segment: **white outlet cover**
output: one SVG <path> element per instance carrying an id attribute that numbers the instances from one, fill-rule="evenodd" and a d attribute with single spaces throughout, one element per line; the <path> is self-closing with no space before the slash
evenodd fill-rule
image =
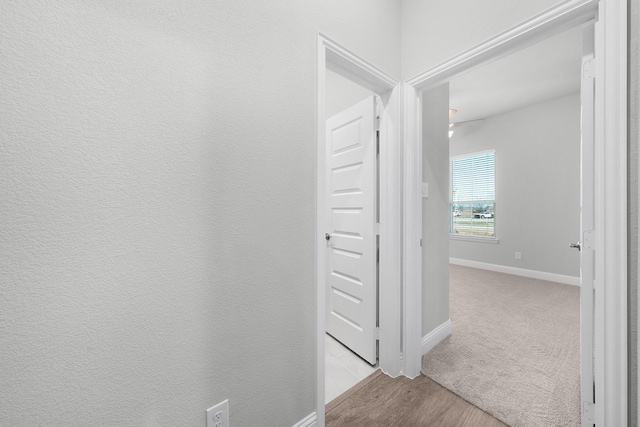
<path id="1" fill-rule="evenodd" d="M 229 427 L 229 412 L 228 399 L 225 400 L 210 408 L 206 412 L 206 427 Z"/>

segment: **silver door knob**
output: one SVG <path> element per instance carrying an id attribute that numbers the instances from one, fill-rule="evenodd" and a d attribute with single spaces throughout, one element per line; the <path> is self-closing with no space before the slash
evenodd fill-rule
<path id="1" fill-rule="evenodd" d="M 579 242 L 575 243 L 571 243 L 570 245 L 570 248 L 575 248 L 579 250 L 580 252 L 581 248 L 581 243 Z"/>
<path id="2" fill-rule="evenodd" d="M 331 238 L 331 235 L 329 233 L 325 233 L 325 238 L 328 242 Z"/>

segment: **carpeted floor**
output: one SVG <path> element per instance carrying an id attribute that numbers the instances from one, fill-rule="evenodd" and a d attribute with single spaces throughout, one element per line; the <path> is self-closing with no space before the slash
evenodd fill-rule
<path id="1" fill-rule="evenodd" d="M 423 357 L 422 372 L 433 380 L 512 427 L 580 426 L 579 321 L 579 287 L 572 286 L 452 265 L 450 271 L 450 313 L 453 334 Z"/>

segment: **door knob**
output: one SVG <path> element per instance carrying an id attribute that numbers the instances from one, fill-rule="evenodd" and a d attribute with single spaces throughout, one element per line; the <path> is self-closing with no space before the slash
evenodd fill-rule
<path id="1" fill-rule="evenodd" d="M 571 243 L 570 245 L 570 248 L 575 248 L 579 250 L 580 252 L 581 248 L 581 243 L 579 242 L 575 243 Z"/>
<path id="2" fill-rule="evenodd" d="M 331 235 L 329 233 L 325 233 L 325 238 L 328 242 L 331 238 Z"/>

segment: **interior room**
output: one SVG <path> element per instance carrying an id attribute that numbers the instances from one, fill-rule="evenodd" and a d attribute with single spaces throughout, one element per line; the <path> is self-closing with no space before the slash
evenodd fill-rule
<path id="1" fill-rule="evenodd" d="M 318 332 L 318 248 L 326 236 L 318 231 L 317 189 L 319 106 L 319 40 L 322 33 L 398 82 L 394 89 L 408 89 L 407 80 L 547 10 L 561 8 L 599 13 L 603 59 L 597 69 L 603 92 L 600 128 L 607 141 L 600 153 L 607 158 L 600 171 L 607 197 L 602 224 L 607 260 L 598 270 L 605 273 L 607 305 L 598 314 L 598 337 L 606 340 L 595 367 L 600 371 L 596 416 L 603 426 L 637 425 L 638 97 L 639 1 L 580 0 L 478 1 L 473 0 L 235 1 L 184 2 L 172 0 L 140 0 L 128 2 L 66 0 L 61 2 L 0 1 L 0 348 L 0 425 L 15 426 L 205 426 L 220 423 L 224 426 L 324 427 L 324 349 L 325 331 Z M 568 263 L 506 238 L 510 204 L 498 199 L 494 216 L 499 244 L 478 253 L 452 241 L 452 257 L 497 265 L 503 257 L 507 266 L 574 277 L 578 272 Z M 411 301 L 398 301 L 393 328 L 378 331 L 399 360 L 403 344 L 413 342 L 417 348 L 404 356 L 418 362 L 420 338 L 449 320 L 448 291 L 432 295 L 424 283 L 424 318 L 411 324 L 417 332 L 408 338 L 401 314 Z M 457 120 L 486 119 L 483 125 L 456 128 L 452 141 L 481 134 L 493 120 L 501 126 L 522 124 L 515 105 L 506 113 L 464 118 L 470 109 L 453 101 Z M 402 91 L 397 114 L 390 119 L 400 154 L 408 99 Z M 544 223 L 563 247 L 577 240 L 570 229 Z M 517 215 L 544 212 L 549 220 L 548 203 L 513 207 Z M 415 385 L 404 365 L 396 364 L 393 380 Z M 544 102 L 566 105 L 576 102 L 569 93 Z M 391 282 L 398 294 L 406 283 L 400 273 Z M 398 169 L 396 195 L 408 190 Z M 437 109 L 446 130 L 447 107 Z M 437 94 L 449 105 L 449 87 Z"/>
<path id="2" fill-rule="evenodd" d="M 449 85 L 452 112 L 449 141 L 449 157 L 455 163 L 473 159 L 473 165 L 462 164 L 445 171 L 450 204 L 448 221 L 450 258 L 449 295 L 452 336 L 424 356 L 423 373 L 510 425 L 580 425 L 579 351 L 579 297 L 580 267 L 579 252 L 569 246 L 580 237 L 580 94 L 582 30 L 578 28 L 564 33 L 453 80 Z M 491 155 L 491 165 L 482 164 L 486 152 Z M 485 181 L 493 183 L 490 193 L 483 186 Z M 428 213 L 433 208 L 429 199 L 424 202 Z M 491 167 L 491 174 L 484 177 L 484 168 Z M 534 396 L 527 392 L 531 387 L 538 391 Z M 471 166 L 471 177 L 464 175 Z M 527 384 L 527 377 L 536 385 Z"/>

